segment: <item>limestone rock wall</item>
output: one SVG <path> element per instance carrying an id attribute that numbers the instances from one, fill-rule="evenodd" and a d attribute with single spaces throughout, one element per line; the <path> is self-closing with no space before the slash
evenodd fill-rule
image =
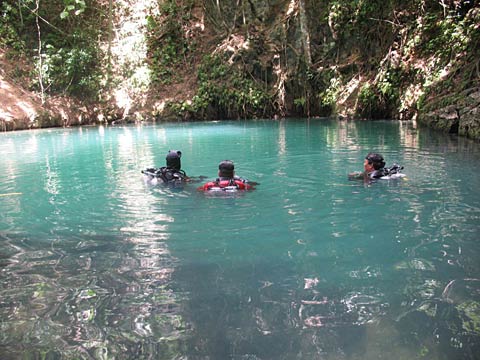
<path id="1" fill-rule="evenodd" d="M 436 102 L 432 102 L 429 106 L 430 110 L 420 114 L 419 121 L 430 127 L 440 130 L 444 132 L 453 133 L 468 137 L 474 139 L 480 139 L 480 87 L 476 87 L 465 91 L 459 94 L 453 94 Z M 449 105 L 444 105 L 446 103 Z"/>

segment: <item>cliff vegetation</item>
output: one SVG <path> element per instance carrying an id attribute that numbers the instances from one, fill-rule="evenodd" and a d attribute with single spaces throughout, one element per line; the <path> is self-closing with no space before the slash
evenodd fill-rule
<path id="1" fill-rule="evenodd" d="M 121 121 L 147 121 L 329 116 L 357 119 L 412 119 L 447 132 L 480 139 L 480 7 L 477 0 L 342 0 L 118 0 L 3 0 L 0 6 L 0 129 L 4 130 Z"/>

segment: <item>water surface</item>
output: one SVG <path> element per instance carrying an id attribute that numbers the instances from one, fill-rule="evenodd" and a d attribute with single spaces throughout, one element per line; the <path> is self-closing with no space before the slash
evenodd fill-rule
<path id="1" fill-rule="evenodd" d="M 63 359 L 399 359 L 477 359 L 480 352 L 480 244 L 478 240 L 480 225 L 480 144 L 421 129 L 404 122 L 340 122 L 300 119 L 284 121 L 221 122 L 115 127 L 92 127 L 0 133 L 0 352 L 2 359 L 34 358 Z M 228 196 L 208 196 L 196 190 L 197 183 L 174 189 L 144 182 L 140 170 L 150 166 L 163 166 L 168 149 L 182 149 L 182 165 L 188 175 L 215 178 L 219 160 L 228 159 L 235 161 L 237 174 L 260 183 L 255 191 Z M 368 151 L 382 152 L 388 164 L 397 162 L 404 166 L 407 179 L 370 184 L 346 180 L 349 172 L 362 169 L 363 159 Z"/>

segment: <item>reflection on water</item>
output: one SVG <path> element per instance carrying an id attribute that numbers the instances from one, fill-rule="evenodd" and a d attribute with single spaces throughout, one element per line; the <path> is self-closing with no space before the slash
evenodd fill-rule
<path id="1" fill-rule="evenodd" d="M 287 120 L 215 123 L 171 124 L 142 127 L 96 127 L 18 132 L 0 135 L 0 263 L 2 286 L 0 290 L 0 351 L 2 359 L 37 358 L 131 359 L 136 358 L 173 359 L 361 359 L 384 358 L 474 359 L 479 352 L 480 324 L 480 275 L 478 235 L 480 214 L 479 178 L 475 169 L 480 165 L 479 144 L 417 128 L 406 122 L 333 122 L 326 120 Z M 196 191 L 197 183 L 176 189 L 146 183 L 139 171 L 149 166 L 163 166 L 169 148 L 183 151 L 182 165 L 189 175 L 215 177 L 219 160 L 233 159 L 237 174 L 261 183 L 256 190 L 239 196 L 208 196 Z M 362 168 L 363 158 L 368 151 L 380 151 L 389 163 L 404 164 L 407 179 L 369 184 L 347 180 L 347 173 Z"/>

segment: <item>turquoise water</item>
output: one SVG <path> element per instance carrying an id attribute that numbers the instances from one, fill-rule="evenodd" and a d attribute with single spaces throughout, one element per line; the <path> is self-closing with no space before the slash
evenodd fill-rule
<path id="1" fill-rule="evenodd" d="M 408 122 L 339 122 L 301 119 L 285 121 L 219 122 L 118 127 L 93 127 L 0 133 L 0 353 L 2 359 L 476 359 L 480 351 L 480 176 L 480 143 L 415 128 Z M 233 159 L 237 174 L 260 183 L 255 191 L 227 196 L 208 196 L 196 190 L 197 182 L 179 189 L 146 183 L 139 171 L 150 166 L 163 166 L 168 149 L 181 149 L 183 169 L 191 176 L 215 177 L 219 160 Z M 381 152 L 389 164 L 397 162 L 405 166 L 406 179 L 369 184 L 346 180 L 349 172 L 362 169 L 364 155 L 371 150 Z"/>

